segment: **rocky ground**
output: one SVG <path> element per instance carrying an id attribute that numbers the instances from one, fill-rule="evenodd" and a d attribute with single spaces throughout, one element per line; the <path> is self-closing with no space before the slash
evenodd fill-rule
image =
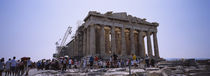
<path id="1" fill-rule="evenodd" d="M 136 69 L 132 68 L 131 71 L 131 75 L 134 76 L 210 76 L 209 66 L 203 65 L 201 65 L 197 67 L 193 66 L 186 67 L 184 66 L 166 67 L 159 69 L 161 68 L 154 68 Z M 30 75 L 31 76 L 129 76 L 129 68 L 110 68 L 108 69 L 70 69 L 64 72 L 52 70 L 39 70 L 39 71 L 35 69 L 31 69 L 29 73 Z"/>
<path id="2" fill-rule="evenodd" d="M 36 69 L 31 70 L 30 75 L 37 76 L 103 76 L 101 75 L 106 76 L 125 76 L 129 75 L 128 68 L 111 68 L 107 69 L 71 69 L 64 72 L 51 70 L 40 71 L 34 70 Z M 131 73 L 132 72 L 133 73 L 140 72 L 144 72 L 144 70 L 142 69 L 132 69 Z"/>
<path id="3" fill-rule="evenodd" d="M 190 60 L 188 61 L 162 61 L 157 64 L 155 68 L 145 68 L 139 69 L 141 68 L 135 68 L 131 67 L 131 76 L 210 76 L 210 64 L 209 60 L 200 61 Z M 69 69 L 66 71 L 65 72 L 53 70 L 41 70 L 31 69 L 29 72 L 29 76 L 129 76 L 129 69 L 128 67 L 126 68 L 111 68 L 93 69 Z"/>

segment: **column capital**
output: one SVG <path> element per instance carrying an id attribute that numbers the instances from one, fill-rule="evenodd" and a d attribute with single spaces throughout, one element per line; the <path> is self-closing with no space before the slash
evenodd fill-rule
<path id="1" fill-rule="evenodd" d="M 148 33 L 153 33 L 150 31 L 145 31 Z"/>
<path id="2" fill-rule="evenodd" d="M 153 32 L 147 31 L 146 30 L 146 35 L 149 36 L 151 36 L 149 35 Z"/>
<path id="3" fill-rule="evenodd" d="M 138 30 L 138 32 L 143 32 L 143 30 Z"/>
<path id="4" fill-rule="evenodd" d="M 101 27 L 105 27 L 107 25 L 96 24 Z"/>
<path id="5" fill-rule="evenodd" d="M 95 24 L 90 24 L 89 27 L 91 27 L 95 26 Z"/>
<path id="6" fill-rule="evenodd" d="M 152 32 L 153 34 L 157 34 L 157 32 Z"/>
<path id="7" fill-rule="evenodd" d="M 105 27 L 105 25 L 98 25 L 101 27 Z"/>
<path id="8" fill-rule="evenodd" d="M 132 31 L 134 31 L 136 29 L 130 28 L 128 28 Z"/>
<path id="9" fill-rule="evenodd" d="M 109 26 L 112 28 L 116 28 L 116 26 Z"/>

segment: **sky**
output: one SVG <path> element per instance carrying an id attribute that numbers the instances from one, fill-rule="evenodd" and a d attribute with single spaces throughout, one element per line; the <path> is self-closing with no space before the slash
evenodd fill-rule
<path id="1" fill-rule="evenodd" d="M 157 36 L 158 36 L 158 44 L 159 48 L 160 56 L 164 58 L 210 58 L 210 36 L 209 32 L 210 26 L 210 0 L 0 0 L 0 58 L 4 57 L 5 59 L 11 58 L 16 55 L 17 59 L 25 56 L 30 57 L 35 61 L 43 58 L 50 59 L 55 52 L 55 42 L 62 38 L 68 26 L 73 27 L 73 34 L 69 36 L 67 42 L 71 41 L 70 37 L 73 35 L 77 28 L 77 22 L 83 20 L 87 15 L 89 11 L 97 11 L 103 13 L 108 11 L 119 12 L 126 12 L 131 15 L 141 18 L 146 18 L 150 22 L 158 22 L 159 24 Z"/>

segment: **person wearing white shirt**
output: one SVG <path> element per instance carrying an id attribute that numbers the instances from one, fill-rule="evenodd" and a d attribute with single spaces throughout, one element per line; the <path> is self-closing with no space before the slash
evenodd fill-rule
<path id="1" fill-rule="evenodd" d="M 69 69 L 71 69 L 72 59 L 69 59 Z"/>
<path id="2" fill-rule="evenodd" d="M 121 68 L 121 62 L 119 60 L 117 63 L 119 68 Z"/>
<path id="3" fill-rule="evenodd" d="M 86 68 L 86 63 L 87 65 L 85 57 L 83 60 L 83 68 Z"/>
<path id="4" fill-rule="evenodd" d="M 15 57 L 14 56 L 12 61 L 11 59 L 11 68 L 10 68 L 12 72 L 13 76 L 16 74 L 16 70 L 17 62 L 15 59 L 17 58 Z"/>
<path id="5" fill-rule="evenodd" d="M 31 67 L 32 62 L 29 58 L 29 60 L 27 60 L 27 66 L 30 67 Z"/>
<path id="6" fill-rule="evenodd" d="M 31 62 L 30 57 L 27 61 L 26 72 L 26 74 L 27 76 L 30 69 L 32 66 L 32 60 Z"/>
<path id="7" fill-rule="evenodd" d="M 103 61 L 103 68 L 106 68 L 106 61 Z"/>

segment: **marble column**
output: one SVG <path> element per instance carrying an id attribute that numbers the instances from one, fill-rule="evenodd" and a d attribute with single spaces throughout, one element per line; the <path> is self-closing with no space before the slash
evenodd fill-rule
<path id="1" fill-rule="evenodd" d="M 76 50 L 76 35 L 74 38 L 74 42 L 73 46 L 74 44 L 73 56 L 77 55 L 75 54 Z"/>
<path id="2" fill-rule="evenodd" d="M 142 53 L 143 51 L 143 57 L 145 58 L 146 57 L 145 46 L 144 36 L 145 37 L 144 35 L 142 41 L 143 42 L 143 46 L 142 51 L 143 49 Z"/>
<path id="3" fill-rule="evenodd" d="M 153 35 L 154 47 L 155 57 L 159 58 L 159 52 L 158 45 L 157 36 L 157 32 L 154 32 Z"/>
<path id="4" fill-rule="evenodd" d="M 112 54 L 115 53 L 116 53 L 116 48 L 115 35 L 115 26 L 112 26 L 111 31 L 111 48 Z"/>
<path id="5" fill-rule="evenodd" d="M 83 52 L 82 56 L 85 56 L 86 54 L 86 40 L 87 42 L 86 37 L 86 30 L 84 30 L 83 33 Z"/>
<path id="6" fill-rule="evenodd" d="M 116 45 L 116 54 L 119 55 L 121 54 L 121 42 L 120 37 L 121 39 L 121 35 L 119 31 L 115 31 L 115 35 L 116 41 L 115 39 Z"/>
<path id="7" fill-rule="evenodd" d="M 94 25 L 90 25 L 90 46 L 89 44 L 90 48 L 90 55 L 94 55 L 96 52 L 96 46 L 95 33 L 95 26 Z"/>
<path id="8" fill-rule="evenodd" d="M 101 25 L 100 34 L 100 52 L 101 50 L 100 54 L 103 56 L 106 55 L 105 52 L 105 32 L 104 27 L 105 26 Z"/>
<path id="9" fill-rule="evenodd" d="M 150 57 L 152 57 L 152 50 L 151 43 L 150 32 L 147 32 L 147 43 L 148 55 Z"/>
<path id="10" fill-rule="evenodd" d="M 125 35 L 125 28 L 123 26 L 121 29 L 121 34 L 122 46 L 121 55 L 124 56 L 126 55 L 126 48 Z"/>
<path id="11" fill-rule="evenodd" d="M 111 54 L 109 53 L 111 49 L 110 42 L 109 37 L 110 39 L 109 35 L 110 37 L 110 30 L 109 29 L 105 29 L 104 27 L 105 33 L 105 53 L 107 54 Z"/>
<path id="12" fill-rule="evenodd" d="M 87 40 L 86 43 L 87 41 L 86 48 L 86 55 L 90 55 L 90 27 L 87 27 L 87 31 L 86 29 L 87 33 L 87 36 L 86 34 Z"/>
<path id="13" fill-rule="evenodd" d="M 143 39 L 144 41 L 143 36 L 143 32 L 141 31 L 140 30 L 138 34 L 139 46 L 139 51 L 140 55 L 139 53 L 140 57 L 144 57 L 145 51 L 144 53 L 145 49 L 144 51 L 144 47 L 143 43 L 144 45 Z"/>
<path id="14" fill-rule="evenodd" d="M 130 42 L 131 46 L 131 54 L 135 54 L 135 48 L 134 35 L 134 29 L 130 29 L 130 36 L 131 44 Z"/>

